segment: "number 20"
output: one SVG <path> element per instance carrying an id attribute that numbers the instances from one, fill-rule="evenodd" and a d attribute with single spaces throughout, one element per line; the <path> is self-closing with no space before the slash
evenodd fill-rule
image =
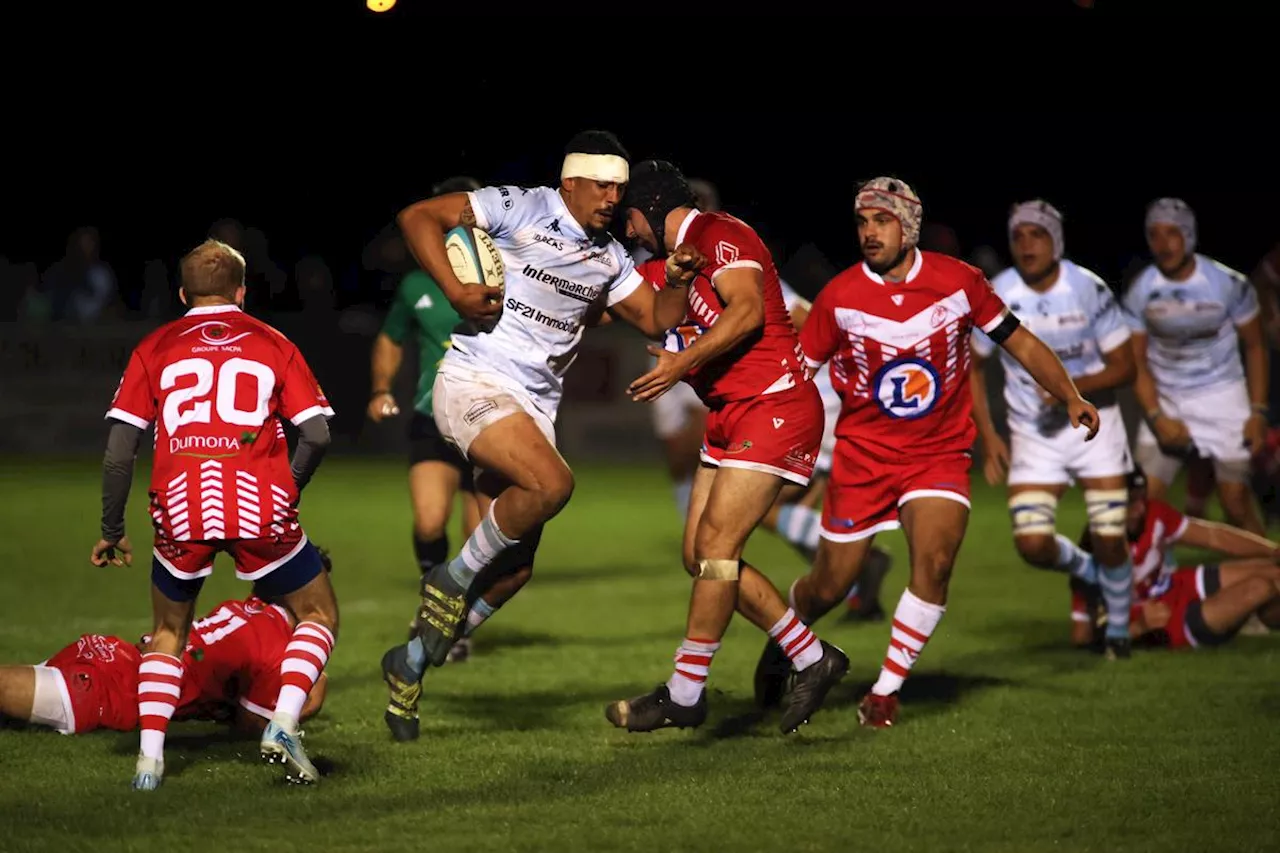
<path id="1" fill-rule="evenodd" d="M 249 427 L 259 427 L 265 422 L 270 396 L 275 384 L 275 374 L 269 366 L 257 361 L 240 358 L 230 358 L 217 371 L 217 385 L 214 403 L 202 398 L 214 390 L 215 371 L 212 363 L 206 358 L 187 358 L 170 364 L 163 371 L 160 378 L 161 391 L 172 389 L 180 377 L 196 376 L 196 384 L 175 390 L 166 395 L 163 408 L 163 418 L 166 432 L 171 435 L 181 426 L 192 423 L 211 423 L 214 404 L 219 419 L 226 424 Z M 241 376 L 248 376 L 256 380 L 254 408 L 247 410 L 238 408 L 236 402 L 236 381 Z M 188 410 L 180 411 L 180 407 L 189 401 L 199 399 Z"/>

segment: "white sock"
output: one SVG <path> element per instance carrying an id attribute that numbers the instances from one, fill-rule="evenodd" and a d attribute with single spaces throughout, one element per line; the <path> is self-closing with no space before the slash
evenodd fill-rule
<path id="1" fill-rule="evenodd" d="M 455 581 L 465 588 L 469 588 L 476 575 L 485 567 L 494 561 L 498 555 L 519 542 L 506 536 L 497 525 L 495 514 L 496 499 L 490 505 L 488 513 L 465 543 L 459 554 L 448 564 L 448 572 Z"/>
<path id="2" fill-rule="evenodd" d="M 719 642 L 700 641 L 686 638 L 677 651 L 675 658 L 675 669 L 667 684 L 673 703 L 688 707 L 696 704 L 704 691 L 712 659 L 720 646 Z"/>
<path id="3" fill-rule="evenodd" d="M 824 653 L 821 645 L 816 636 L 799 617 L 793 609 L 788 609 L 778 621 L 769 629 L 768 634 L 791 660 L 793 668 L 799 672 L 822 659 Z"/>
<path id="4" fill-rule="evenodd" d="M 897 606 L 892 623 L 891 638 L 878 680 L 872 688 L 873 693 L 884 696 L 898 692 L 917 659 L 945 612 L 946 607 L 923 601 L 907 589 L 903 593 Z"/>

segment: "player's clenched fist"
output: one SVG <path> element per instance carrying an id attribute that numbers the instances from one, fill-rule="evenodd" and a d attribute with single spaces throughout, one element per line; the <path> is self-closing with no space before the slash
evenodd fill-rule
<path id="1" fill-rule="evenodd" d="M 666 278 L 669 286 L 688 286 L 698 272 L 706 264 L 707 259 L 694 245 L 687 243 L 681 243 L 666 259 Z"/>
<path id="2" fill-rule="evenodd" d="M 96 566 L 103 567 L 109 563 L 116 566 L 132 565 L 132 548 L 127 536 L 114 543 L 109 542 L 104 539 L 98 541 L 91 554 L 91 563 Z"/>
<path id="3" fill-rule="evenodd" d="M 479 323 L 493 319 L 501 312 L 504 288 L 477 284 L 465 284 L 459 292 L 450 295 L 450 302 L 459 315 L 464 319 Z"/>
<path id="4" fill-rule="evenodd" d="M 1068 403 L 1067 407 L 1072 426 L 1076 427 L 1085 426 L 1088 431 L 1085 441 L 1092 440 L 1097 434 L 1100 424 L 1099 413 L 1093 405 L 1082 398 L 1078 397 Z"/>

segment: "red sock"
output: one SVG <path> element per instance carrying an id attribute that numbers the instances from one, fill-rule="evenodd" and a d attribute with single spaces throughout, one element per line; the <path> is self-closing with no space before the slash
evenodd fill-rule
<path id="1" fill-rule="evenodd" d="M 695 705 L 702 694 L 709 674 L 709 668 L 715 653 L 720 648 L 720 643 L 715 641 L 686 638 L 678 649 L 675 659 L 675 670 L 667 684 L 672 700 L 677 704 L 685 706 Z"/>
<path id="2" fill-rule="evenodd" d="M 328 628 L 317 622 L 299 622 L 295 628 L 290 642 L 286 648 L 286 655 L 281 664 L 282 685 L 275 707 L 275 717 L 284 717 L 288 723 L 296 726 L 310 691 L 324 670 L 335 643 L 335 638 Z"/>
<path id="3" fill-rule="evenodd" d="M 163 758 L 164 742 L 168 724 L 179 702 L 184 668 L 181 660 L 167 654 L 152 652 L 143 655 L 140 661 L 138 683 L 138 711 L 140 734 L 140 750 L 143 755 L 158 760 Z"/>

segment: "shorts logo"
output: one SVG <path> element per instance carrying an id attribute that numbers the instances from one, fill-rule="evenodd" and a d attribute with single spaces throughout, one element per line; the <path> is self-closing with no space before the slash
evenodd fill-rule
<path id="1" fill-rule="evenodd" d="M 735 454 L 744 452 L 753 446 L 752 440 L 745 440 L 738 444 L 731 445 L 726 448 L 724 452 L 728 454 Z"/>
<path id="2" fill-rule="evenodd" d="M 784 418 L 773 417 L 772 421 L 774 428 L 777 429 L 781 427 L 785 422 Z"/>
<path id="3" fill-rule="evenodd" d="M 830 517 L 828 519 L 828 523 L 832 528 L 851 529 L 856 526 L 856 521 L 853 519 L 846 519 Z"/>
<path id="4" fill-rule="evenodd" d="M 463 416 L 464 422 L 468 425 L 472 425 L 485 415 L 497 409 L 498 405 L 497 401 L 490 399 L 474 403 Z"/>
<path id="5" fill-rule="evenodd" d="M 940 396 L 941 386 L 937 372 L 927 361 L 916 358 L 904 358 L 886 364 L 876 374 L 873 380 L 873 395 L 882 412 L 894 419 L 913 419 L 926 415 L 933 410 Z"/>

